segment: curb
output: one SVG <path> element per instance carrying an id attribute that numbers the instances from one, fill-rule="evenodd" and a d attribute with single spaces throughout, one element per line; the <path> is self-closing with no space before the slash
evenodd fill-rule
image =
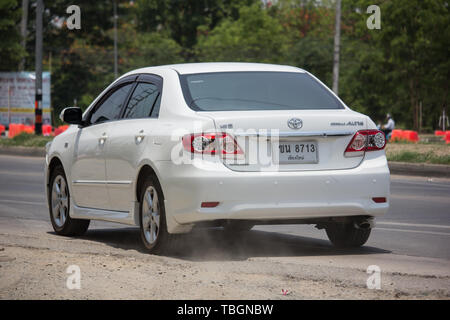
<path id="1" fill-rule="evenodd" d="M 41 147 L 30 147 L 8 146 L 0 146 L 0 155 L 13 155 L 20 156 L 41 157 L 45 157 L 45 148 Z"/>
<path id="2" fill-rule="evenodd" d="M 388 164 L 391 174 L 407 175 L 420 176 L 429 176 L 445 178 L 450 178 L 450 165 L 430 164 L 413 163 L 399 162 L 388 162 Z"/>
<path id="3" fill-rule="evenodd" d="M 450 178 L 450 165 L 428 164 L 413 163 L 399 162 L 388 162 L 388 164 L 391 174 L 407 175 L 418 176 L 429 176 L 446 178 Z M 0 155 L 13 155 L 22 156 L 41 157 L 45 157 L 45 149 L 38 147 L 32 147 L 0 146 Z"/>

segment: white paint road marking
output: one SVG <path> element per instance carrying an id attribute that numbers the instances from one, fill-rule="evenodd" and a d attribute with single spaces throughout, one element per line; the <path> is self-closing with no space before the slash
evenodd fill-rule
<path id="1" fill-rule="evenodd" d="M 395 199 L 408 200 L 424 202 L 429 201 L 438 201 L 448 203 L 450 203 L 450 199 L 449 197 L 439 196 L 429 195 L 425 196 L 415 195 L 400 195 L 396 194 L 398 195 L 390 195 L 390 199 Z"/>
<path id="2" fill-rule="evenodd" d="M 431 228 L 435 228 L 450 229 L 450 226 L 446 225 L 441 225 L 423 224 L 416 224 L 408 223 L 390 222 L 380 222 L 376 221 L 376 225 L 386 225 L 401 226 L 420 227 Z"/>
<path id="3" fill-rule="evenodd" d="M 385 228 L 381 228 L 375 227 L 375 230 L 389 231 L 402 232 L 417 233 L 424 234 L 441 235 L 446 236 L 450 236 L 450 233 L 438 232 L 425 231 L 413 230 L 403 229 Z"/>

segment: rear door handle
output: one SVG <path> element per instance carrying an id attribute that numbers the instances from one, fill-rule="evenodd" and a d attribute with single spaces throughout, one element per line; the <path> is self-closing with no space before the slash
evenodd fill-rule
<path id="1" fill-rule="evenodd" d="M 139 144 L 143 141 L 145 137 L 144 130 L 140 130 L 138 134 L 136 135 L 135 136 L 135 140 L 137 144 Z"/>

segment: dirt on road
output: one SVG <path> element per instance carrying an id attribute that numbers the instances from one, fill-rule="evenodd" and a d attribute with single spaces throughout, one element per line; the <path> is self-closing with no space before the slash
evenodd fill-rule
<path id="1" fill-rule="evenodd" d="M 231 241 L 221 230 L 197 230 L 192 234 L 185 237 L 180 254 L 173 256 L 156 256 L 147 254 L 140 244 L 139 234 L 137 228 L 93 228 L 84 237 L 70 238 L 58 236 L 53 233 L 49 224 L 43 221 L 0 218 L 0 299 L 450 299 L 450 264 L 448 260 L 397 255 L 374 248 L 340 251 L 328 246 L 303 241 L 297 237 L 253 230 Z M 367 268 L 371 265 L 377 265 L 381 271 L 381 289 L 368 289 L 367 284 L 368 275 Z M 68 289 L 67 280 L 72 274 L 67 272 L 69 267 L 75 265 L 80 271 L 80 289 Z"/>

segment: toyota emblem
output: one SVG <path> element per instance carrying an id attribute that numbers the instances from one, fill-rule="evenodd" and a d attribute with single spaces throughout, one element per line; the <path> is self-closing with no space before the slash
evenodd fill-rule
<path id="1" fill-rule="evenodd" d="M 290 118 L 287 123 L 289 128 L 296 130 L 302 128 L 303 124 L 303 121 L 301 119 L 297 118 Z"/>

